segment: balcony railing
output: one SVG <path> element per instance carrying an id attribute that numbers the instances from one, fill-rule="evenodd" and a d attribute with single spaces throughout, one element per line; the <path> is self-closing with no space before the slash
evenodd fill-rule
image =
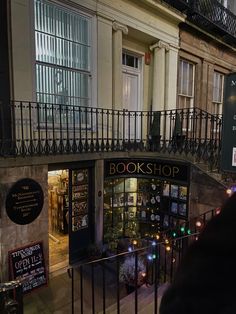
<path id="1" fill-rule="evenodd" d="M 44 103 L 22 102 L 14 102 L 11 106 L 12 128 L 12 138 L 0 140 L 0 156 L 40 156 L 45 155 L 89 153 L 97 152 L 134 151 L 176 153 L 195 156 L 197 160 L 205 161 L 213 167 L 217 167 L 220 153 L 222 121 L 220 117 L 215 116 L 197 108 L 181 109 L 161 111 L 132 111 L 85 107 L 70 106 Z"/>
<path id="2" fill-rule="evenodd" d="M 236 16 L 228 9 L 223 6 L 219 1 L 215 0 L 163 0 L 169 4 L 173 7 L 183 12 L 187 15 L 187 19 L 191 21 L 199 27 L 216 35 L 221 37 L 225 41 L 231 44 L 236 44 Z"/>

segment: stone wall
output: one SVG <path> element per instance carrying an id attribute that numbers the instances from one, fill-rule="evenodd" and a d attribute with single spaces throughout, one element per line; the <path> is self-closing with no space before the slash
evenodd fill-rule
<path id="1" fill-rule="evenodd" d="M 0 282 L 9 280 L 8 265 L 8 252 L 12 250 L 29 244 L 38 241 L 43 241 L 44 254 L 46 267 L 48 268 L 49 255 L 48 254 L 48 198 L 47 179 L 48 167 L 47 166 L 30 166 L 6 168 L 0 168 L 0 246 Z M 7 195 L 10 189 L 15 182 L 24 178 L 30 178 L 38 182 L 42 187 L 44 194 L 44 203 L 43 208 L 38 218 L 31 223 L 26 225 L 19 225 L 10 220 L 6 212 L 6 208 L 5 204 Z"/>
<path id="2" fill-rule="evenodd" d="M 219 182 L 218 182 L 209 175 L 198 168 L 194 166 L 191 167 L 190 188 L 190 210 L 189 217 L 195 217 L 209 210 L 217 208 L 221 206 L 227 198 L 226 187 Z"/>

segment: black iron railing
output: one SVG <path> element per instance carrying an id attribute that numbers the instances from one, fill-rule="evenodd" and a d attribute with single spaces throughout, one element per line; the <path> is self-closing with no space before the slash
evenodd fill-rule
<path id="1" fill-rule="evenodd" d="M 219 1 L 215 0 L 163 0 L 167 3 L 179 10 L 183 12 L 187 15 L 187 19 L 193 22 L 198 26 L 209 32 L 211 32 L 218 36 L 221 36 L 227 42 L 236 44 L 236 16 L 228 9 L 222 5 Z"/>
<path id="2" fill-rule="evenodd" d="M 7 140 L 0 140 L 0 156 L 30 156 L 103 152 L 126 151 L 130 150 L 164 152 L 189 154 L 207 162 L 213 167 L 217 167 L 220 154 L 222 119 L 197 108 L 181 109 L 151 112 L 147 111 L 133 111 L 61 105 L 44 103 L 22 102 L 14 102 L 11 107 L 12 125 L 12 138 Z"/>
<path id="3" fill-rule="evenodd" d="M 192 234 L 196 234 L 199 233 L 212 218 L 220 213 L 221 209 L 222 208 L 213 208 L 197 216 L 193 217 L 186 221 L 182 221 L 181 224 L 171 228 L 167 229 L 160 233 L 160 237 L 167 236 L 171 237 L 175 237 L 177 238 L 183 236 L 184 234 L 188 234 L 189 231 L 191 235 Z"/>
<path id="4" fill-rule="evenodd" d="M 123 253 L 106 258 L 90 262 L 68 269 L 68 273 L 71 279 L 72 302 L 71 303 L 71 313 L 123 313 L 129 310 L 129 313 L 138 313 L 145 309 L 146 313 L 152 313 L 157 314 L 160 300 L 167 283 L 171 282 L 178 265 L 182 258 L 188 245 L 197 239 L 197 234 L 193 234 L 169 241 L 164 241 L 160 243 L 153 241 L 143 248 Z"/>
<path id="5" fill-rule="evenodd" d="M 8 313 L 23 314 L 23 295 L 22 286 L 20 281 L 9 281 L 11 282 L 0 283 L 0 313 Z"/>

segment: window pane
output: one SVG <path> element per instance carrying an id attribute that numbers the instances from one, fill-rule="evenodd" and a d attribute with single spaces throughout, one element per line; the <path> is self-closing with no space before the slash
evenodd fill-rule
<path id="1" fill-rule="evenodd" d="M 184 60 L 180 60 L 179 65 L 179 71 L 178 90 L 179 94 L 185 95 L 191 97 L 193 97 L 193 93 L 194 75 L 194 65 Z"/>
<path id="2" fill-rule="evenodd" d="M 128 66 L 135 68 L 138 68 L 138 57 L 125 53 L 123 53 L 122 56 L 122 64 Z"/>
<path id="3" fill-rule="evenodd" d="M 215 102 L 222 103 L 223 95 L 223 83 L 224 77 L 221 73 L 215 72 L 214 71 L 213 82 L 213 102 Z"/>
<path id="4" fill-rule="evenodd" d="M 37 101 L 59 104 L 89 106 L 91 93 L 90 79 L 91 63 L 91 38 L 90 34 L 91 24 L 90 18 L 66 9 L 50 2 L 39 0 L 35 0 L 35 37 L 36 59 L 36 85 Z"/>

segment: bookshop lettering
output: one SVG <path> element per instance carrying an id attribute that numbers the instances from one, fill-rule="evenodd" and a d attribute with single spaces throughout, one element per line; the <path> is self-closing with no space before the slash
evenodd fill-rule
<path id="1" fill-rule="evenodd" d="M 140 236 L 142 237 L 151 236 L 162 230 L 177 226 L 182 222 L 188 219 L 189 181 L 189 168 L 188 164 L 160 160 L 138 159 L 132 159 L 132 161 L 127 159 L 109 160 L 105 161 L 104 170 L 104 239 L 109 238 L 108 234 L 112 231 L 118 237 L 126 237 Z"/>

